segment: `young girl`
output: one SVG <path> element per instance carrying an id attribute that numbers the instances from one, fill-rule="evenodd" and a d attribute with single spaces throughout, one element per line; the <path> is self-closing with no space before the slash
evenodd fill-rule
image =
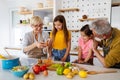
<path id="1" fill-rule="evenodd" d="M 93 39 L 92 40 L 93 36 L 92 32 L 89 28 L 89 25 L 84 25 L 80 30 L 81 37 L 79 38 L 78 43 L 79 51 L 78 55 L 78 59 L 73 62 L 82 63 L 87 63 L 93 65 L 93 50 L 92 52 Z"/>
<path id="2" fill-rule="evenodd" d="M 60 15 L 59 15 L 55 17 L 53 24 L 53 29 L 50 35 L 49 48 L 48 52 L 49 50 L 49 58 L 52 57 L 53 54 L 54 60 L 60 61 L 64 61 L 69 62 L 70 60 L 69 51 L 70 53 L 71 43 L 71 35 L 69 31 L 67 29 L 66 22 L 64 16 Z"/>

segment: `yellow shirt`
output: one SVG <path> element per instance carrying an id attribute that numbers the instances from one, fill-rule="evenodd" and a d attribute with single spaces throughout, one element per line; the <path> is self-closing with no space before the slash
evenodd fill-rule
<path id="1" fill-rule="evenodd" d="M 114 36 L 112 43 L 110 45 L 110 50 L 106 56 L 105 59 L 105 63 L 107 67 L 109 67 L 113 66 L 117 63 L 120 63 L 120 30 L 119 30 L 115 28 L 113 28 L 113 32 Z"/>
<path id="2" fill-rule="evenodd" d="M 59 30 L 61 31 L 57 31 L 53 44 L 53 48 L 56 49 L 61 50 L 65 48 L 67 48 L 67 46 L 65 42 L 65 39 L 63 30 Z M 68 31 L 69 33 L 69 37 L 68 37 L 70 41 L 71 37 L 70 31 Z M 52 31 L 50 34 L 50 38 L 52 38 Z"/>

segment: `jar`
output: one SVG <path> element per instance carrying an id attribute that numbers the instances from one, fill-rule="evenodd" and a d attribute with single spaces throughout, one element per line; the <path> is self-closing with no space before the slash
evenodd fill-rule
<path id="1" fill-rule="evenodd" d="M 43 3 L 38 3 L 37 6 L 39 8 L 43 8 Z"/>

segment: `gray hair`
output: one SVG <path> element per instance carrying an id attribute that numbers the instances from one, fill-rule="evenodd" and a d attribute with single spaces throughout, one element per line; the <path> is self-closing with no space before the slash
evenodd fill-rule
<path id="1" fill-rule="evenodd" d="M 97 20 L 92 22 L 91 26 L 92 30 L 93 28 L 97 34 L 108 34 L 111 30 L 111 26 L 107 20 L 102 18 L 101 19 L 97 19 Z"/>

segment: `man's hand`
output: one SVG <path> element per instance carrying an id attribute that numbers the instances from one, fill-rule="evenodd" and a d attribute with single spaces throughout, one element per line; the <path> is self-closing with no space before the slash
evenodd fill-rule
<path id="1" fill-rule="evenodd" d="M 96 51 L 98 46 L 98 42 L 95 40 L 93 40 L 93 51 Z"/>

